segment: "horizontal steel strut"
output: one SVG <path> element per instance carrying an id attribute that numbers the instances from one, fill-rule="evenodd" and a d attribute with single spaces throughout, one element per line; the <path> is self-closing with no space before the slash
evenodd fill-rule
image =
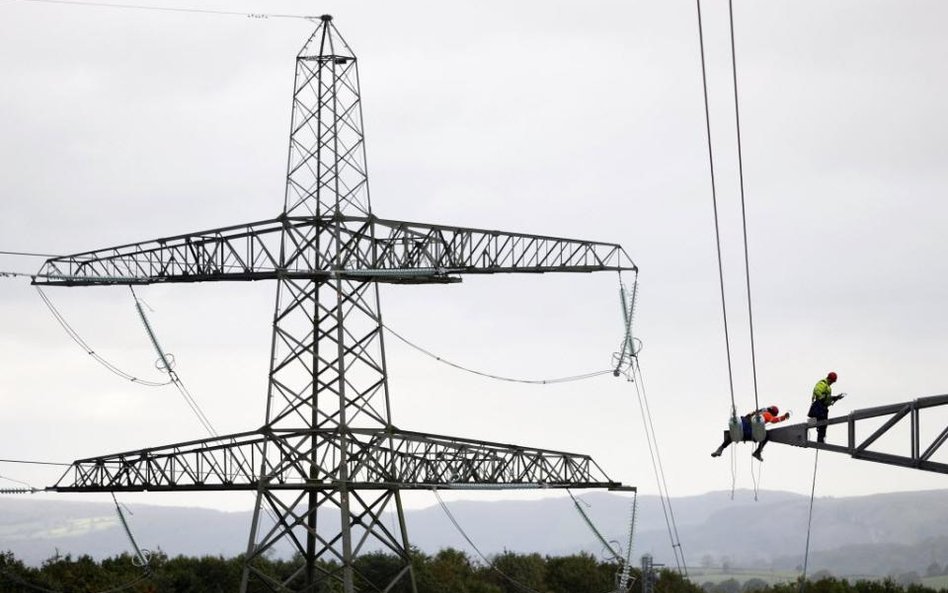
<path id="1" fill-rule="evenodd" d="M 948 474 L 948 463 L 932 461 L 932 457 L 948 439 L 948 426 L 944 427 L 925 448 L 921 440 L 921 410 L 948 405 L 948 394 L 921 398 L 907 402 L 856 410 L 847 415 L 818 422 L 804 423 L 770 429 L 767 433 L 770 441 L 801 447 L 813 448 L 847 454 L 853 458 L 928 471 Z M 871 448 L 883 435 L 893 430 L 903 418 L 908 418 L 910 424 L 908 441 L 904 445 L 905 454 L 896 454 L 875 450 Z M 808 429 L 822 425 L 826 426 L 843 424 L 847 426 L 846 445 L 814 442 L 808 438 Z M 865 419 L 888 417 L 885 423 L 864 438 L 857 438 L 857 425 L 866 424 Z"/>

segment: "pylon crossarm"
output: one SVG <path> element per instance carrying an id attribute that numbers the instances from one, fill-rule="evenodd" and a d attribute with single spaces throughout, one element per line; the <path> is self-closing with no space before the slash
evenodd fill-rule
<path id="1" fill-rule="evenodd" d="M 48 285 L 120 285 L 165 282 L 194 282 L 272 279 L 282 277 L 320 280 L 333 278 L 394 283 L 425 283 L 458 281 L 457 274 L 580 272 L 635 270 L 634 264 L 619 244 L 380 219 L 370 216 L 336 216 L 330 218 L 284 217 L 47 259 L 37 274 L 33 283 Z"/>
<path id="2" fill-rule="evenodd" d="M 768 435 L 770 441 L 801 447 L 812 448 L 847 454 L 853 458 L 928 471 L 948 474 L 948 463 L 932 460 L 934 456 L 948 439 L 948 426 L 941 426 L 936 418 L 933 428 L 926 434 L 935 434 L 934 439 L 922 441 L 923 410 L 948 405 L 948 395 L 938 395 L 900 403 L 864 409 L 855 410 L 848 415 L 811 423 L 803 423 L 770 429 Z M 820 426 L 828 426 L 845 424 L 847 428 L 845 445 L 809 440 L 808 429 Z M 896 432 L 906 417 L 908 426 L 907 437 L 900 452 L 883 451 L 878 448 L 878 440 L 886 434 Z M 883 424 L 873 429 L 867 428 L 868 435 L 857 437 L 858 429 L 869 425 L 868 419 L 886 418 Z M 832 436 L 832 430 L 828 430 L 828 436 Z"/>
<path id="3" fill-rule="evenodd" d="M 170 490 L 254 490 L 259 484 L 261 466 L 268 489 L 335 488 L 343 457 L 341 439 L 337 430 L 304 429 L 251 432 L 83 459 L 75 461 L 51 490 L 64 492 Z M 589 456 L 585 455 L 422 433 L 374 429 L 356 430 L 348 432 L 349 455 L 345 457 L 349 487 L 353 489 L 389 489 L 472 488 L 614 488 L 622 485 L 611 480 Z"/>
<path id="4" fill-rule="evenodd" d="M 635 265 L 619 244 L 490 230 L 376 219 L 375 223 L 378 250 L 373 267 L 384 270 L 421 269 L 445 270 L 452 273 L 579 272 L 635 270 Z"/>

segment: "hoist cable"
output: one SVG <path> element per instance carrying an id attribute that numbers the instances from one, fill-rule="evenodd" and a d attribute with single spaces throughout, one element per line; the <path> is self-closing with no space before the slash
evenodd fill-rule
<path id="1" fill-rule="evenodd" d="M 667 528 L 677 567 L 680 574 L 687 577 L 687 569 L 668 490 L 659 450 L 645 390 L 644 381 L 638 359 L 634 358 L 631 370 L 633 376 L 631 381 L 635 386 L 636 394 L 642 414 L 643 425 L 646 435 L 649 452 L 655 475 Z"/>
<path id="2" fill-rule="evenodd" d="M 539 593 L 526 585 L 519 582 L 502 571 L 490 560 L 481 551 L 474 543 L 468 535 L 463 529 L 441 497 L 437 489 L 433 487 L 432 491 L 437 499 L 442 509 L 450 521 L 461 535 L 474 550 L 487 566 L 499 574 L 510 583 L 528 593 Z"/>
<path id="3" fill-rule="evenodd" d="M 816 449 L 810 499 L 809 506 L 807 528 L 803 569 L 801 580 L 800 593 L 805 593 L 809 551 L 812 519 L 814 498 L 819 456 L 819 449 Z"/>
<path id="4" fill-rule="evenodd" d="M 91 357 L 111 372 L 122 378 L 134 383 L 151 387 L 158 387 L 168 385 L 171 381 L 163 382 L 157 382 L 141 379 L 130 374 L 120 369 L 94 351 L 89 345 L 67 321 L 40 287 L 36 285 L 36 289 L 43 301 L 54 317 L 70 338 L 86 352 Z"/>
<path id="5" fill-rule="evenodd" d="M 615 561 L 622 563 L 623 559 L 619 551 L 615 550 L 596 527 L 579 502 L 568 488 L 566 490 L 578 512 L 586 524 L 603 547 L 604 546 L 609 552 Z"/>
<path id="6" fill-rule="evenodd" d="M 91 7 L 148 10 L 170 12 L 236 16 L 258 19 L 279 18 L 301 19 L 305 20 L 315 18 L 310 16 L 287 14 L 265 13 L 255 13 L 179 7 L 167 7 L 143 5 L 97 2 L 82 2 L 67 0 L 17 0 L 23 2 L 27 2 Z"/>
<path id="7" fill-rule="evenodd" d="M 612 369 L 601 370 L 578 375 L 546 379 L 535 380 L 500 376 L 472 369 L 446 359 L 412 342 L 398 333 L 386 324 L 379 324 L 398 339 L 407 345 L 436 360 L 459 370 L 480 376 L 501 381 L 525 384 L 551 384 L 578 381 L 588 379 L 607 374 L 613 373 Z"/>
<path id="8" fill-rule="evenodd" d="M 734 91 L 735 115 L 741 206 L 745 268 L 745 272 L 749 326 L 752 369 L 755 403 L 755 410 L 759 409 L 757 376 L 751 289 L 749 262 L 749 250 L 748 245 L 744 182 L 739 104 L 733 10 L 733 0 L 729 0 L 729 13 L 733 87 Z"/>
<path id="9" fill-rule="evenodd" d="M 701 6 L 701 0 L 696 0 L 703 90 L 706 131 L 714 220 L 722 312 L 725 338 L 730 395 L 732 406 L 732 416 L 736 416 L 735 396 L 731 354 L 726 303 L 720 228 L 716 190 L 714 163 L 711 135 L 709 99 Z"/>

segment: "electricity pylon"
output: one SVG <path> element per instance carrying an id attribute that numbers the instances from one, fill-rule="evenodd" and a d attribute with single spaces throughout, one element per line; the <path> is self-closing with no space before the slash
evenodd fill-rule
<path id="1" fill-rule="evenodd" d="M 619 488 L 589 456 L 401 430 L 392 424 L 379 298 L 378 283 L 418 284 L 456 282 L 465 274 L 619 271 L 636 269 L 620 245 L 550 237 L 380 219 L 372 214 L 367 180 L 357 58 L 326 15 L 297 56 L 284 212 L 274 219 L 54 258 L 45 262 L 34 282 L 61 286 L 110 285 L 274 279 L 277 283 L 265 423 L 259 430 L 77 460 L 51 490 L 63 492 L 222 490 L 254 491 L 256 499 L 241 590 L 318 591 L 335 581 L 348 593 L 364 588 L 386 592 L 397 585 L 415 590 L 400 491 L 412 489 L 490 487 Z M 379 583 L 358 572 L 355 561 L 362 552 L 381 550 L 393 555 L 398 563 Z M 265 554 L 287 544 L 301 561 L 292 574 L 272 575 L 263 570 Z"/>

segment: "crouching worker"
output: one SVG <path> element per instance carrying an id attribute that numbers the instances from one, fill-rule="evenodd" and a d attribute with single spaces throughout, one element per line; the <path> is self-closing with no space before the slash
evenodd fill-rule
<path id="1" fill-rule="evenodd" d="M 756 414 L 760 414 L 764 424 L 781 422 L 787 420 L 790 416 L 789 412 L 779 416 L 779 408 L 776 406 L 770 406 L 745 415 L 740 418 L 742 433 L 742 442 L 753 441 L 752 432 L 752 419 Z M 732 442 L 731 435 L 729 430 L 724 430 L 724 438 L 721 444 L 711 455 L 713 457 L 719 457 L 722 453 Z M 762 451 L 769 439 L 766 435 L 759 443 L 752 455 L 762 462 Z"/>

